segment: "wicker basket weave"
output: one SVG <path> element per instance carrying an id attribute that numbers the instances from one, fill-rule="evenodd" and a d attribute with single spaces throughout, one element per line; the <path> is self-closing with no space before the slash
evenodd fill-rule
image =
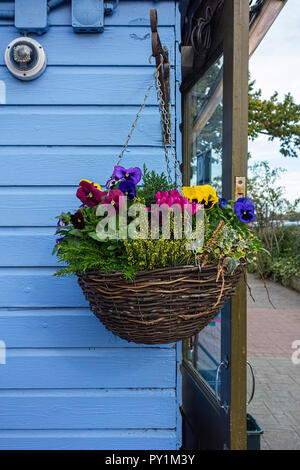
<path id="1" fill-rule="evenodd" d="M 186 266 L 139 272 L 134 281 L 126 281 L 120 271 L 109 274 L 101 272 L 91 272 L 78 275 L 78 281 L 86 298 L 89 302 L 91 310 L 108 329 L 123 339 L 140 344 L 162 344 L 174 342 L 195 335 L 211 322 L 225 303 L 234 293 L 236 285 L 243 272 L 243 267 L 239 266 L 233 275 L 215 265 L 205 265 L 200 272 L 197 266 Z"/>

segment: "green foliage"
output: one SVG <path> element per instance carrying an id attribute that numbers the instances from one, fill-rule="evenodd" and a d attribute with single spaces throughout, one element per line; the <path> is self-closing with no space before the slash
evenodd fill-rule
<path id="1" fill-rule="evenodd" d="M 160 237 L 158 240 L 149 239 L 145 240 L 141 239 L 129 241 L 124 241 L 128 261 L 137 271 L 142 270 L 150 270 L 158 268 L 189 265 L 194 263 L 194 256 L 192 251 L 186 249 L 187 240 L 172 240 L 164 239 Z"/>
<path id="2" fill-rule="evenodd" d="M 284 188 L 276 184 L 281 174 L 285 170 L 281 168 L 271 169 L 268 162 L 264 161 L 256 163 L 250 167 L 252 175 L 248 180 L 248 193 L 255 205 L 256 217 L 256 233 L 268 251 L 273 255 L 280 255 L 280 243 L 283 232 L 276 230 L 283 225 L 283 215 L 287 213 L 295 211 L 299 204 L 300 200 L 298 199 L 291 203 L 284 197 Z"/>
<path id="3" fill-rule="evenodd" d="M 143 188 L 137 190 L 137 196 L 143 198 L 147 207 L 149 207 L 156 202 L 155 196 L 158 191 L 169 191 L 176 188 L 176 183 L 168 183 L 168 180 L 164 173 L 159 174 L 154 171 L 150 172 L 147 168 L 145 164 L 143 166 L 143 175 L 142 180 Z"/>
<path id="4" fill-rule="evenodd" d="M 295 258 L 291 257 L 280 257 L 276 259 L 272 262 L 270 266 L 271 276 L 270 276 L 274 281 L 279 282 L 286 286 L 290 285 L 291 279 L 294 276 L 300 276 L 300 263 L 295 262 Z"/>
<path id="5" fill-rule="evenodd" d="M 253 236 L 247 225 L 240 221 L 234 211 L 233 205 L 234 201 L 230 201 L 223 211 L 217 203 L 210 209 L 204 212 L 204 222 L 199 230 L 204 230 L 204 245 L 195 251 L 187 248 L 187 243 L 192 242 L 185 236 L 184 229 L 180 233 L 180 240 L 175 235 L 175 216 L 171 213 L 170 222 L 170 238 L 166 239 L 162 237 L 162 228 L 158 229 L 157 238 L 150 238 L 151 214 L 145 211 L 146 217 L 140 220 L 140 226 L 136 227 L 135 233 L 139 233 L 139 229 L 145 228 L 146 239 L 132 235 L 128 237 L 129 232 L 127 227 L 127 239 L 120 233 L 120 214 L 117 215 L 115 226 L 110 233 L 110 238 L 103 240 L 98 237 L 97 224 L 106 217 L 97 217 L 96 207 L 81 207 L 80 210 L 84 221 L 83 228 L 78 229 L 73 225 L 72 220 L 76 222 L 70 213 L 59 215 L 59 227 L 57 233 L 58 241 L 55 246 L 53 252 L 62 266 L 55 275 L 61 276 L 90 271 L 122 271 L 126 279 L 133 279 L 138 271 L 159 268 L 195 264 L 195 253 L 201 262 L 225 262 L 229 271 L 233 272 L 243 259 L 251 260 L 262 248 L 259 240 Z M 133 203 L 144 203 L 148 206 L 156 202 L 155 197 L 157 191 L 169 191 L 175 187 L 169 184 L 165 175 L 147 171 L 145 166 L 143 180 L 144 188 L 139 190 Z M 195 230 L 197 220 L 193 216 L 191 225 Z M 133 202 L 128 202 L 129 207 Z"/>
<path id="6" fill-rule="evenodd" d="M 249 137 L 253 140 L 261 134 L 268 135 L 268 140 L 272 141 L 277 138 L 280 142 L 280 151 L 282 155 L 297 158 L 300 146 L 300 105 L 296 104 L 290 93 L 286 94 L 282 102 L 278 100 L 278 93 L 276 92 L 268 99 L 262 99 L 262 90 L 254 91 L 254 80 L 249 85 Z"/>
<path id="7" fill-rule="evenodd" d="M 300 226 L 281 226 L 272 231 L 272 237 L 276 239 L 278 244 L 270 257 L 265 255 L 266 254 L 260 253 L 255 257 L 249 267 L 249 271 L 259 275 L 263 275 L 264 278 L 269 278 L 284 285 L 289 285 L 292 276 L 300 276 Z M 271 234 L 267 234 L 266 238 L 267 240 L 271 238 Z M 271 231 L 271 229 L 266 229 L 266 231 Z"/>
<path id="8" fill-rule="evenodd" d="M 261 249 L 252 260 L 248 270 L 266 278 L 281 282 L 286 286 L 290 282 L 291 276 L 296 274 L 300 269 L 300 226 L 284 226 L 285 214 L 294 213 L 299 203 L 298 199 L 292 204 L 284 198 L 284 188 L 275 185 L 284 169 L 280 168 L 271 169 L 269 163 L 264 161 L 257 163 L 251 167 L 253 176 L 248 181 L 248 192 L 256 206 L 256 217 L 255 230 L 258 237 L 261 241 L 263 247 L 268 250 L 270 256 L 266 255 Z"/>
<path id="9" fill-rule="evenodd" d="M 217 261 L 220 257 L 224 258 L 228 270 L 232 273 L 239 264 L 241 260 L 246 260 L 251 264 L 258 253 L 264 251 L 268 254 L 263 248 L 259 239 L 253 235 L 250 229 L 236 217 L 230 200 L 228 205 L 223 211 L 218 207 L 214 207 L 213 210 L 208 211 L 205 216 L 207 220 L 207 227 L 205 231 L 205 236 L 204 245 L 202 250 L 207 260 L 213 262 Z M 220 220 L 225 223 L 223 227 L 215 237 L 214 235 L 220 226 Z"/>

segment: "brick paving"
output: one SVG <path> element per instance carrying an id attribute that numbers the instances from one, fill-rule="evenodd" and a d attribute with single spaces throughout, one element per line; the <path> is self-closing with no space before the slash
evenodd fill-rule
<path id="1" fill-rule="evenodd" d="M 268 450 L 300 450 L 300 365 L 293 364 L 291 357 L 293 352 L 292 345 L 293 341 L 300 340 L 300 294 L 292 290 L 269 281 L 267 285 L 274 308 L 269 303 L 263 282 L 249 274 L 248 280 L 255 303 L 248 294 L 248 359 L 254 368 L 256 379 L 256 394 L 247 411 L 253 416 L 264 431 L 261 448 Z M 251 385 L 250 377 L 248 377 L 248 389 Z"/>

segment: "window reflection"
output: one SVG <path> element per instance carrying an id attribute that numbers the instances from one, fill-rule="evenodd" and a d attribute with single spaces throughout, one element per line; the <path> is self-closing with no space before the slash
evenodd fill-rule
<path id="1" fill-rule="evenodd" d="M 223 60 L 221 57 L 217 62 L 210 67 L 206 73 L 194 86 L 190 93 L 190 98 L 191 128 L 189 133 L 191 153 L 191 184 L 212 184 L 220 194 L 221 192 L 222 168 L 221 164 L 222 158 L 222 129 L 223 113 L 222 94 Z"/>

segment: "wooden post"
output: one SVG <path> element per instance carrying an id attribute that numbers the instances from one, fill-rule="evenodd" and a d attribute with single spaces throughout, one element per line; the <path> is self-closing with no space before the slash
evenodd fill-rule
<path id="1" fill-rule="evenodd" d="M 223 159 L 223 196 L 231 199 L 235 194 L 235 177 L 246 177 L 247 171 L 248 125 L 248 61 L 249 39 L 249 5 L 247 0 L 227 0 L 225 3 L 226 31 L 224 35 L 224 95 L 223 102 L 224 108 L 223 131 L 224 150 Z M 241 281 L 231 303 L 231 417 L 230 421 L 231 429 L 231 436 L 230 449 L 246 449 L 246 306 L 246 290 L 244 281 Z"/>

